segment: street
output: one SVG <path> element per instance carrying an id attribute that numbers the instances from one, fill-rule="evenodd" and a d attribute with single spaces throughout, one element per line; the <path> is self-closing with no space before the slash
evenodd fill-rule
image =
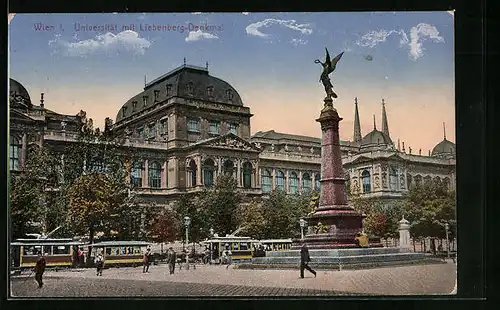
<path id="1" fill-rule="evenodd" d="M 44 275 L 44 286 L 39 290 L 33 276 L 26 280 L 29 272 L 10 278 L 12 297 L 87 297 L 110 296 L 243 296 L 318 296 L 351 295 L 408 295 L 431 294 L 449 294 L 454 290 L 456 278 L 456 265 L 450 261 L 445 264 L 438 264 L 359 270 L 327 271 L 319 270 L 316 278 L 306 272 L 304 279 L 299 279 L 299 270 L 245 270 L 229 268 L 222 266 L 199 266 L 195 269 L 185 270 L 176 268 L 175 275 L 169 275 L 167 265 L 151 266 L 150 273 L 142 274 L 142 267 L 113 268 L 104 270 L 103 276 L 97 277 L 94 269 L 47 271 Z"/>

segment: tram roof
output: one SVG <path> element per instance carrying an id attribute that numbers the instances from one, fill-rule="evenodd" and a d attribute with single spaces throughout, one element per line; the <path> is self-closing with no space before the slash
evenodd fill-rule
<path id="1" fill-rule="evenodd" d="M 82 246 L 80 245 L 85 245 L 85 243 L 76 241 L 60 242 L 56 242 L 44 240 L 38 240 L 34 239 L 36 240 L 32 240 L 24 242 L 15 242 L 11 243 L 11 246 L 40 246 L 59 245 L 57 246 L 66 245 L 77 245 Z"/>
<path id="2" fill-rule="evenodd" d="M 264 243 L 292 243 L 292 239 L 268 239 L 264 240 L 259 240 L 259 242 Z"/>
<path id="3" fill-rule="evenodd" d="M 150 242 L 140 241 L 104 241 L 96 243 L 88 245 L 91 246 L 96 247 L 109 246 L 147 246 L 151 244 Z"/>

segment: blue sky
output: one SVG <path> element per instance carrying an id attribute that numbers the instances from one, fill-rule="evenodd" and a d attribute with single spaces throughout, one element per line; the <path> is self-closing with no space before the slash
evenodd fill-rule
<path id="1" fill-rule="evenodd" d="M 18 14 L 11 20 L 9 30 L 10 76 L 26 86 L 34 101 L 38 102 L 39 92 L 45 92 L 46 106 L 59 112 L 75 114 L 82 108 L 101 126 L 106 116 L 114 117 L 123 103 L 142 90 L 145 75 L 151 80 L 182 64 L 184 56 L 189 64 L 203 66 L 208 61 L 211 75 L 224 79 L 235 87 L 255 115 L 252 120 L 252 132 L 271 129 L 279 131 L 316 136 L 320 135 L 319 126 L 314 121 L 321 107 L 324 90 L 319 82 L 320 66 L 314 63 L 315 58 L 324 60 L 324 48 L 328 47 L 332 57 L 342 51 L 346 52 L 331 77 L 339 97 L 336 104 L 344 120 L 341 124 L 341 138 L 352 139 L 353 100 L 356 95 L 359 99 L 363 135 L 373 128 L 373 113 L 380 120 L 381 99 L 385 98 L 389 115 L 389 125 L 393 139 L 407 140 L 406 144 L 414 144 L 413 149 L 430 148 L 442 139 L 442 123 L 447 122 L 447 139 L 454 140 L 454 44 L 453 15 L 447 12 L 310 13 L 188 14 Z M 184 31 L 158 31 L 144 30 L 145 25 L 166 26 L 184 26 Z M 427 124 L 425 136 L 415 134 L 415 127 L 422 123 L 423 118 Z M 89 31 L 76 30 L 78 26 L 109 26 Z M 34 30 L 37 23 L 53 26 L 53 30 Z M 208 25 L 212 29 L 195 31 L 192 25 Z M 135 25 L 134 31 L 124 31 L 123 26 Z M 278 119 L 274 116 L 279 111 L 286 112 Z"/>

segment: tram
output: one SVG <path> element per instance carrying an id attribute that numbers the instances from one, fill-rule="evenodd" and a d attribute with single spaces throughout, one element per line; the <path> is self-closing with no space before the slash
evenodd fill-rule
<path id="1" fill-rule="evenodd" d="M 151 244 L 147 242 L 139 241 L 105 241 L 88 245 L 92 247 L 91 256 L 94 260 L 96 253 L 102 253 L 104 258 L 104 263 L 106 267 L 119 266 L 137 266 L 143 264 L 143 254 L 145 251 Z"/>
<path id="2" fill-rule="evenodd" d="M 13 267 L 20 268 L 30 268 L 35 266 L 39 254 L 43 254 L 46 262 L 46 266 L 51 267 L 70 267 L 73 265 L 78 249 L 84 246 L 84 242 L 76 241 L 70 238 L 64 239 L 17 239 L 15 242 L 11 243 L 11 255 Z"/>
<path id="3" fill-rule="evenodd" d="M 265 240 L 259 240 L 259 245 L 262 245 L 265 251 L 284 251 L 291 250 L 292 243 L 292 239 L 267 239 Z"/>
<path id="4" fill-rule="evenodd" d="M 253 240 L 249 237 L 227 236 L 225 237 L 213 237 L 212 239 L 204 241 L 203 244 L 209 247 L 211 251 L 211 260 L 220 263 L 222 259 L 223 252 L 228 248 L 231 252 L 233 261 L 244 261 L 252 259 L 254 247 L 253 246 L 255 240 Z"/>

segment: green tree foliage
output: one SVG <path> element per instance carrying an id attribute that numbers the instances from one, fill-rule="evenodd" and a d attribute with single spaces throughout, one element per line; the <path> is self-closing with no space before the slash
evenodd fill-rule
<path id="1" fill-rule="evenodd" d="M 255 239 L 265 239 L 266 235 L 265 235 L 267 220 L 264 215 L 263 207 L 261 203 L 253 200 L 250 204 L 241 204 L 238 213 L 240 217 L 239 221 L 244 228 L 241 232 L 242 235 L 251 237 Z"/>
<path id="2" fill-rule="evenodd" d="M 367 234 L 384 238 L 397 237 L 398 235 L 398 229 L 399 221 L 402 217 L 401 202 L 387 201 L 381 200 L 377 198 L 364 198 L 354 197 L 350 200 L 355 209 L 367 215 L 363 222 L 364 229 Z"/>
<path id="3" fill-rule="evenodd" d="M 240 226 L 239 218 L 237 212 L 242 201 L 242 197 L 237 188 L 237 182 L 232 176 L 226 175 L 221 175 L 217 177 L 214 189 L 203 192 L 199 200 L 202 205 L 201 209 L 206 211 L 208 220 L 207 222 L 215 232 L 221 236 L 232 233 L 234 231 Z"/>
<path id="4" fill-rule="evenodd" d="M 208 236 L 209 224 L 209 220 L 207 220 L 207 212 L 205 208 L 203 197 L 207 197 L 208 193 L 203 193 L 200 195 L 182 195 L 174 205 L 174 209 L 176 216 L 174 221 L 173 219 L 173 225 L 177 228 L 179 233 L 178 235 L 185 243 L 185 223 L 184 219 L 187 215 L 190 219 L 190 224 L 188 229 L 189 233 L 189 242 L 198 242 Z"/>
<path id="5" fill-rule="evenodd" d="M 172 242 L 181 238 L 183 230 L 183 225 L 176 213 L 172 210 L 168 208 L 164 208 L 162 211 L 154 216 L 153 223 L 151 227 L 151 239 L 157 242 Z"/>
<path id="6" fill-rule="evenodd" d="M 80 177 L 72 184 L 68 191 L 69 213 L 68 219 L 75 232 L 84 235 L 88 234 L 90 244 L 94 241 L 95 234 L 99 231 L 109 231 L 109 223 L 113 215 L 120 211 L 120 198 L 116 196 L 123 195 L 122 191 L 104 174 L 96 173 L 92 173 Z"/>
<path id="7" fill-rule="evenodd" d="M 454 237 L 456 213 L 456 196 L 455 191 L 449 191 L 442 182 L 432 181 L 422 186 L 411 189 L 406 198 L 404 204 L 404 215 L 412 225 L 409 233 L 414 237 L 434 237 L 445 238 L 445 230 L 442 224 L 446 223 L 450 224 L 451 239 Z"/>

